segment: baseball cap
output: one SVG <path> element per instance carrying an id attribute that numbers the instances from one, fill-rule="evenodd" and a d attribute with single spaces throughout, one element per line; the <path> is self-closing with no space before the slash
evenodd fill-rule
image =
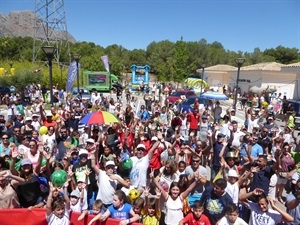
<path id="1" fill-rule="evenodd" d="M 273 121 L 273 117 L 269 116 L 271 117 L 266 118 L 268 119 L 272 119 Z"/>
<path id="2" fill-rule="evenodd" d="M 37 114 L 33 114 L 32 117 L 39 117 L 39 115 Z"/>
<path id="3" fill-rule="evenodd" d="M 32 163 L 30 159 L 26 158 L 22 160 L 20 165 L 22 166 L 27 165 L 32 165 Z"/>
<path id="4" fill-rule="evenodd" d="M 89 143 L 95 144 L 93 143 L 95 143 L 94 139 L 90 138 L 89 139 L 88 138 L 86 142 Z"/>
<path id="5" fill-rule="evenodd" d="M 115 166 L 115 165 L 114 161 L 107 161 L 105 165 L 106 167 L 109 166 Z"/>
<path id="6" fill-rule="evenodd" d="M 84 154 L 88 155 L 88 151 L 85 149 L 80 149 L 79 152 L 79 156 Z"/>
<path id="7" fill-rule="evenodd" d="M 32 117 L 26 117 L 25 121 L 32 121 Z"/>
<path id="8" fill-rule="evenodd" d="M 203 114 L 202 119 L 208 119 L 208 118 L 205 114 L 204 116 Z"/>
<path id="9" fill-rule="evenodd" d="M 234 111 L 235 113 L 235 109 L 232 108 L 230 111 L 233 112 Z"/>
<path id="10" fill-rule="evenodd" d="M 70 196 L 74 196 L 75 197 L 80 198 L 80 194 L 78 190 L 73 190 L 70 195 Z"/>
<path id="11" fill-rule="evenodd" d="M 183 141 L 185 140 L 183 136 L 179 136 L 181 137 L 179 139 Z"/>
<path id="12" fill-rule="evenodd" d="M 46 117 L 52 117 L 52 113 L 51 112 L 47 112 L 46 115 Z"/>
<path id="13" fill-rule="evenodd" d="M 84 178 L 79 178 L 78 180 L 77 178 L 77 183 L 81 182 L 85 183 L 86 181 L 86 179 Z"/>
<path id="14" fill-rule="evenodd" d="M 158 138 L 155 136 L 154 135 L 151 139 L 151 141 L 158 141 Z"/>
<path id="15" fill-rule="evenodd" d="M 143 148 L 145 151 L 146 148 L 144 144 L 138 144 L 137 149 Z"/>
<path id="16" fill-rule="evenodd" d="M 234 177 L 238 178 L 238 175 L 236 171 L 237 170 L 231 169 L 228 171 L 228 177 Z"/>

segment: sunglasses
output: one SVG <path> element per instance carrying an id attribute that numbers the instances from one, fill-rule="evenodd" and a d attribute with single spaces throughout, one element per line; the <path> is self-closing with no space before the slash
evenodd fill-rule
<path id="1" fill-rule="evenodd" d="M 201 161 L 199 160 L 192 160 L 192 162 L 200 163 L 199 162 Z"/>
<path id="2" fill-rule="evenodd" d="M 138 148 L 137 151 L 144 151 L 144 149 L 142 148 Z"/>
<path id="3" fill-rule="evenodd" d="M 6 137 L 1 138 L 4 140 L 8 140 L 10 138 Z"/>

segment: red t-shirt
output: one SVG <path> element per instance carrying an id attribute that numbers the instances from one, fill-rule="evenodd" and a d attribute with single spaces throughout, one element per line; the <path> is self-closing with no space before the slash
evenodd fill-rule
<path id="1" fill-rule="evenodd" d="M 186 223 L 190 225 L 211 225 L 210 221 L 209 221 L 208 217 L 203 214 L 201 215 L 199 219 L 195 218 L 193 213 L 190 213 L 182 220 L 184 224 Z"/>
<path id="2" fill-rule="evenodd" d="M 47 127 L 48 129 L 51 125 L 52 126 L 55 128 L 57 123 L 55 121 L 49 122 L 47 120 L 43 120 L 43 125 Z"/>
<path id="3" fill-rule="evenodd" d="M 146 150 L 144 152 L 144 156 L 147 155 L 149 150 L 150 150 L 151 140 L 145 140 L 141 141 L 141 144 L 144 144 L 146 148 Z"/>
<path id="4" fill-rule="evenodd" d="M 197 130 L 198 128 L 198 124 L 200 120 L 200 114 L 198 113 L 189 113 L 188 116 L 188 122 L 190 122 L 190 129 Z"/>
<path id="5" fill-rule="evenodd" d="M 165 149 L 161 147 L 157 147 L 154 151 L 154 152 L 149 164 L 149 168 L 154 169 L 154 170 L 159 169 L 161 168 L 161 164 L 160 157 L 161 154 L 164 150 Z"/>
<path id="6" fill-rule="evenodd" d="M 134 134 L 131 132 L 128 134 L 126 140 L 125 139 L 125 134 L 124 132 L 120 132 L 119 135 L 119 139 L 123 147 L 125 145 L 125 141 L 127 142 L 128 146 L 130 149 L 131 150 L 132 150 L 134 139 Z"/>

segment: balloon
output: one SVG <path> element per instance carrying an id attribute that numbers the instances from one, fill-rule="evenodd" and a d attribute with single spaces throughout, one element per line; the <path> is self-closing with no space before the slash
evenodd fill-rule
<path id="1" fill-rule="evenodd" d="M 46 166 L 46 163 L 47 161 L 45 157 L 44 158 L 43 156 L 41 165 L 42 167 Z"/>
<path id="2" fill-rule="evenodd" d="M 42 135 L 43 135 L 47 134 L 48 130 L 49 129 L 45 126 L 41 126 L 43 127 L 40 127 L 39 133 Z"/>
<path id="3" fill-rule="evenodd" d="M 136 189 L 133 189 L 129 191 L 128 196 L 129 199 L 132 204 L 141 194 L 140 191 Z"/>
<path id="4" fill-rule="evenodd" d="M 53 172 L 51 176 L 51 180 L 54 186 L 59 187 L 63 186 L 63 185 L 67 180 L 67 175 L 66 171 L 62 170 L 57 170 Z"/>
<path id="5" fill-rule="evenodd" d="M 129 158 L 121 162 L 122 168 L 125 170 L 130 170 L 132 167 L 133 163 L 131 159 Z"/>

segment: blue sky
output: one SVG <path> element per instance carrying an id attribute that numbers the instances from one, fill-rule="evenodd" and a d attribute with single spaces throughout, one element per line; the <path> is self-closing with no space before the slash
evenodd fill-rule
<path id="1" fill-rule="evenodd" d="M 153 41 L 169 40 L 175 42 L 183 37 L 184 41 L 198 41 L 204 38 L 209 43 L 216 41 L 220 42 L 226 49 L 234 51 L 253 52 L 254 48 L 259 47 L 262 51 L 268 48 L 275 48 L 280 45 L 291 48 L 300 48 L 300 0 L 294 0 L 122 0 L 64 0 L 68 31 L 72 34 L 77 41 L 93 42 L 104 47 L 114 44 L 121 45 L 127 49 L 145 49 Z M 34 11 L 35 0 L 0 0 L 0 12 L 6 14 L 13 10 L 29 10 Z"/>

